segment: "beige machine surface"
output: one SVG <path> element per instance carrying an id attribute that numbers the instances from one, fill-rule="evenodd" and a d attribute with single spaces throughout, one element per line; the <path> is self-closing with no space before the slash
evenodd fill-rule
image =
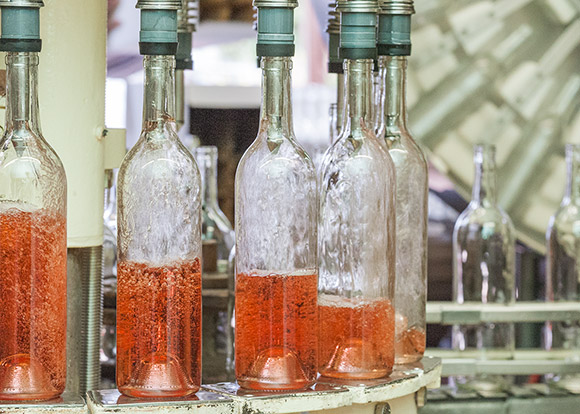
<path id="1" fill-rule="evenodd" d="M 453 180 L 464 197 L 469 200 L 473 175 L 472 146 L 480 141 L 496 144 L 499 173 L 499 201 L 513 219 L 520 239 L 539 251 L 544 251 L 544 238 L 549 218 L 556 210 L 563 195 L 565 183 L 564 143 L 580 141 L 580 4 L 574 0 L 415 0 L 417 14 L 413 21 L 413 54 L 409 61 L 409 102 L 412 133 L 431 151 L 430 160 Z"/>
<path id="2" fill-rule="evenodd" d="M 95 0 L 45 0 L 45 7 L 41 9 L 41 34 L 43 41 L 43 49 L 40 55 L 39 96 L 43 132 L 62 160 L 66 169 L 68 184 L 68 248 L 99 246 L 103 241 L 104 153 L 105 142 L 103 138 L 106 65 L 106 2 Z"/>

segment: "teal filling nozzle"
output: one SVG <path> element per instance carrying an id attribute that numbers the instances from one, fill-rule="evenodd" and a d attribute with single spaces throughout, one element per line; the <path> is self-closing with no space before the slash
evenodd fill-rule
<path id="1" fill-rule="evenodd" d="M 257 27 L 258 31 L 256 52 L 259 57 L 270 56 L 294 56 L 295 52 L 294 21 L 294 12 L 293 7 L 258 7 Z"/>
<path id="2" fill-rule="evenodd" d="M 40 29 L 39 8 L 43 6 L 43 1 L 12 1 L 0 0 L 1 22 L 0 50 L 6 52 L 40 52 L 42 43 L 40 37 Z"/>
<path id="3" fill-rule="evenodd" d="M 377 55 L 376 44 L 376 32 L 377 16 L 375 12 L 341 12 L 341 19 L 340 44 L 340 56 L 344 59 L 375 59 Z"/>
<path id="4" fill-rule="evenodd" d="M 398 56 L 409 56 L 411 53 L 411 15 L 398 15 L 380 14 L 378 21 L 378 28 L 377 47 L 379 55 Z"/>
<path id="5" fill-rule="evenodd" d="M 141 9 L 140 48 L 141 55 L 175 55 L 177 52 L 178 41 L 177 32 L 177 10 L 153 9 Z"/>
<path id="6" fill-rule="evenodd" d="M 329 73 L 343 73 L 343 61 L 340 55 L 340 33 L 329 33 L 329 56 L 328 69 Z"/>

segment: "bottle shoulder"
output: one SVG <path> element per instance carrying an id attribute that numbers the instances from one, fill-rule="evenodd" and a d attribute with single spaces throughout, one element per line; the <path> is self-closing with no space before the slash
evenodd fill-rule
<path id="1" fill-rule="evenodd" d="M 499 228 L 503 228 L 511 233 L 514 233 L 514 227 L 510 217 L 502 208 L 496 205 L 484 206 L 480 204 L 476 204 L 472 202 L 468 206 L 459 216 L 455 225 L 455 231 L 462 229 L 468 229 L 495 226 Z"/>
<path id="2" fill-rule="evenodd" d="M 576 234 L 580 235 L 580 206 L 573 204 L 567 204 L 560 207 L 552 217 L 548 228 L 548 232 L 555 232 L 563 234 Z"/>
<path id="3" fill-rule="evenodd" d="M 245 152 L 239 162 L 236 173 L 236 180 L 243 179 L 246 175 L 250 177 L 249 179 L 255 180 L 255 175 L 262 176 L 266 175 L 270 178 L 274 178 L 278 175 L 294 174 L 309 179 L 315 179 L 316 175 L 316 171 L 312 160 L 308 154 L 293 137 L 278 137 L 275 139 L 269 139 L 266 133 L 262 132 L 258 136 Z"/>
<path id="4" fill-rule="evenodd" d="M 66 212 L 67 180 L 64 165 L 54 150 L 41 136 L 27 130 L 7 131 L 0 141 L 0 200 L 20 202 L 30 204 L 31 208 L 45 207 L 62 213 Z"/>
<path id="5" fill-rule="evenodd" d="M 208 219 L 215 223 L 219 230 L 225 233 L 229 233 L 233 232 L 233 228 L 229 220 L 220 208 L 205 206 L 206 215 Z"/>
<path id="6" fill-rule="evenodd" d="M 168 167 L 173 166 L 183 168 L 190 170 L 199 176 L 199 170 L 193 156 L 187 148 L 181 143 L 176 135 L 174 137 L 163 139 L 149 139 L 145 134 L 141 134 L 141 136 L 135 145 L 129 150 L 124 159 L 120 168 L 120 173 L 130 168 L 140 168 L 155 164 L 166 164 Z"/>
<path id="7" fill-rule="evenodd" d="M 320 169 L 322 176 L 332 175 L 339 171 L 343 175 L 352 174 L 356 175 L 369 173 L 373 176 L 377 174 L 394 177 L 395 173 L 395 165 L 391 156 L 387 150 L 380 142 L 376 136 L 368 134 L 363 137 L 355 137 L 348 134 L 340 137 L 326 152 L 323 158 Z"/>

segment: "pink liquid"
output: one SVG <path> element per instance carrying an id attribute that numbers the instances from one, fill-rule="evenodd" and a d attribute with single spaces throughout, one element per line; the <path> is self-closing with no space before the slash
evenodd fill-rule
<path id="1" fill-rule="evenodd" d="M 319 370 L 320 374 L 327 377 L 349 379 L 372 379 L 379 378 L 389 375 L 392 371 L 394 360 L 394 310 L 389 300 L 378 299 L 374 300 L 350 299 L 329 295 L 321 295 L 319 299 Z"/>
<path id="2" fill-rule="evenodd" d="M 398 335 L 396 339 L 395 346 L 396 357 L 395 362 L 398 364 L 404 364 L 416 362 L 422 358 L 425 351 L 426 341 L 426 336 L 424 331 L 414 327 L 405 330 Z"/>
<path id="3" fill-rule="evenodd" d="M 236 276 L 236 302 L 235 306 L 236 322 L 235 339 L 236 377 L 240 386 L 244 388 L 277 391 L 307 388 L 315 382 L 317 362 L 317 275 L 283 275 L 279 274 L 253 275 L 242 273 Z"/>
<path id="4" fill-rule="evenodd" d="M 66 375 L 66 221 L 64 217 L 41 209 L 33 212 L 26 212 L 13 208 L 0 212 L 0 400 L 43 400 L 57 397 L 64 391 Z"/>
<path id="5" fill-rule="evenodd" d="M 117 385 L 121 393 L 130 397 L 153 398 L 178 397 L 186 396 L 194 393 L 199 389 L 201 381 L 201 273 L 200 260 L 196 260 L 160 267 L 151 267 L 146 264 L 130 262 L 119 262 L 118 267 L 117 323 Z"/>

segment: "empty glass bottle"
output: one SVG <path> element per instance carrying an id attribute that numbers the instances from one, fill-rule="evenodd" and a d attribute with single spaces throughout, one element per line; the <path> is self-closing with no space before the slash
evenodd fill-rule
<path id="1" fill-rule="evenodd" d="M 547 233 L 547 257 L 546 282 L 547 301 L 580 301 L 580 144 L 568 144 L 566 147 L 567 179 L 566 191 L 560 206 L 550 221 Z M 580 325 L 575 322 L 557 322 L 552 324 L 550 347 L 580 350 Z"/>
<path id="2" fill-rule="evenodd" d="M 228 259 L 234 244 L 234 232 L 229 221 L 220 208 L 218 202 L 218 149 L 214 146 L 203 146 L 194 149 L 194 156 L 201 173 L 202 189 L 202 255 L 204 287 L 211 287 L 214 293 L 216 289 L 223 289 L 229 292 L 234 286 L 228 275 Z M 229 335 L 228 326 L 231 320 L 228 316 L 228 307 L 223 305 L 216 305 L 217 300 L 212 300 L 210 290 L 204 298 L 203 317 L 204 315 L 203 329 L 202 378 L 204 382 L 218 382 L 226 379 L 225 375 L 227 368 L 227 352 L 234 347 L 228 341 L 233 341 L 233 337 Z M 217 291 L 219 296 L 224 292 Z"/>
<path id="3" fill-rule="evenodd" d="M 66 372 L 66 323 L 67 283 L 66 272 L 67 250 L 66 225 L 66 179 L 63 165 L 55 152 L 45 140 L 40 129 L 37 90 L 38 53 L 10 52 L 6 56 L 7 99 L 5 132 L 0 142 L 0 376 L 0 400 L 37 400 L 57 397 L 64 391 Z"/>
<path id="4" fill-rule="evenodd" d="M 317 289 L 317 264 L 316 227 L 317 195 L 316 176 L 312 160 L 295 140 L 291 115 L 290 85 L 291 57 L 263 57 L 261 63 L 263 71 L 262 87 L 263 91 L 260 126 L 257 138 L 241 159 L 236 174 L 236 207 L 235 366 L 237 382 L 244 388 L 276 390 L 306 388 L 315 382 L 317 371 Z"/>
<path id="5" fill-rule="evenodd" d="M 454 300 L 459 303 L 472 302 L 509 304 L 515 300 L 515 233 L 512 221 L 496 202 L 496 181 L 495 146 L 483 144 L 476 146 L 474 151 L 475 175 L 472 199 L 465 211 L 461 213 L 455 225 L 453 236 L 453 252 Z M 514 350 L 514 325 L 509 323 L 483 323 L 478 325 L 457 325 L 453 327 L 453 347 L 458 350 L 475 349 L 481 351 L 481 358 L 487 358 L 486 350 L 505 351 L 508 357 Z M 497 378 L 479 376 L 475 378 L 467 378 L 471 386 L 482 388 L 496 388 L 502 384 Z"/>
<path id="6" fill-rule="evenodd" d="M 393 303 L 395 268 L 395 171 L 391 158 L 375 135 L 372 114 L 372 59 L 345 60 L 345 97 L 342 129 L 338 139 L 325 155 L 320 172 L 321 194 L 319 216 L 319 367 L 320 375 L 338 378 L 367 379 L 384 377 L 391 372 L 394 361 L 394 310 Z"/>
<path id="7" fill-rule="evenodd" d="M 107 318 L 106 313 L 111 309 L 115 309 L 117 290 L 117 227 L 116 182 L 114 170 L 105 170 L 105 177 L 104 222 L 103 231 L 104 235 L 103 242 L 103 309 L 104 315 L 101 330 L 101 341 L 100 358 L 101 364 L 115 364 L 116 358 L 116 325 L 115 318 Z"/>
<path id="8" fill-rule="evenodd" d="M 144 56 L 145 75 L 143 128 L 140 138 L 124 159 L 118 175 L 118 233 L 117 336 L 117 386 L 124 395 L 136 397 L 176 397 L 191 394 L 199 389 L 201 378 L 201 184 L 199 171 L 191 154 L 178 140 L 174 117 L 173 78 L 175 62 L 174 56 Z"/>
<path id="9" fill-rule="evenodd" d="M 218 202 L 218 151 L 216 146 L 203 146 L 195 149 L 194 155 L 201 174 L 202 188 L 202 240 L 204 248 L 203 267 L 205 272 L 213 272 L 226 273 L 228 268 L 228 263 L 229 255 L 234 244 L 234 233 L 230 222 L 220 208 Z"/>
<path id="10" fill-rule="evenodd" d="M 396 174 L 396 282 L 394 303 L 396 311 L 395 322 L 395 362 L 400 364 L 418 361 L 424 355 L 426 339 L 427 252 L 428 192 L 428 169 L 426 160 L 422 151 L 414 140 L 407 128 L 406 95 L 406 78 L 407 58 L 403 56 L 381 56 L 379 60 L 378 111 L 379 126 L 377 136 L 386 146 L 395 166 Z"/>

